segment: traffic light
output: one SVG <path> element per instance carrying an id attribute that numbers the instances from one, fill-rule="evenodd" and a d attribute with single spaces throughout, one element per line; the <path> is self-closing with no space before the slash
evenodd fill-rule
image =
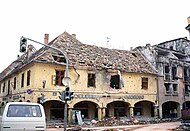
<path id="1" fill-rule="evenodd" d="M 27 44 L 27 39 L 23 37 L 21 37 L 20 42 L 20 52 L 23 52 L 21 53 L 26 52 Z"/>
<path id="2" fill-rule="evenodd" d="M 45 96 L 42 92 L 41 94 L 42 95 L 38 97 L 38 103 L 39 103 L 43 104 L 45 100 Z"/>
<path id="3" fill-rule="evenodd" d="M 60 100 L 64 101 L 65 99 L 65 91 L 59 92 L 60 96 L 59 95 Z"/>
<path id="4" fill-rule="evenodd" d="M 70 89 L 71 88 L 67 87 L 65 89 L 65 100 L 70 100 Z"/>
<path id="5" fill-rule="evenodd" d="M 70 92 L 70 100 L 74 98 L 74 92 Z"/>

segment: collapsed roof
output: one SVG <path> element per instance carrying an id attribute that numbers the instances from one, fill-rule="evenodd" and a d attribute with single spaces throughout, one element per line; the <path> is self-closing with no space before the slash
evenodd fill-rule
<path id="1" fill-rule="evenodd" d="M 91 45 L 83 44 L 72 35 L 71 35 L 66 32 L 64 32 L 49 43 L 47 44 L 50 46 L 56 47 L 67 55 L 69 63 L 69 67 L 81 68 L 97 70 L 106 69 L 121 70 L 119 71 L 127 72 L 146 73 L 155 74 L 155 71 L 153 69 L 140 53 L 136 51 L 130 51 L 114 49 L 110 49 L 96 46 L 95 45 Z M 0 78 L 1 80 L 12 74 L 16 72 L 25 66 L 33 62 L 63 64 L 64 60 L 64 55 L 59 52 L 51 48 L 47 47 L 43 47 L 41 48 L 35 52 L 29 52 L 29 51 L 10 64 L 2 73 L 1 71 Z M 58 57 L 62 59 L 62 62 L 58 61 Z"/>

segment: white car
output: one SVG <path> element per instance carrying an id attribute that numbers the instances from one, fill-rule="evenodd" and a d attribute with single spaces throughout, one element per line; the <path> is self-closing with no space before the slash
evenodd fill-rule
<path id="1" fill-rule="evenodd" d="M 42 105 L 37 103 L 23 102 L 11 102 L 7 103 L 1 116 L 0 117 L 0 131 L 23 131 L 21 130 L 30 131 L 46 131 L 46 125 L 44 109 Z"/>

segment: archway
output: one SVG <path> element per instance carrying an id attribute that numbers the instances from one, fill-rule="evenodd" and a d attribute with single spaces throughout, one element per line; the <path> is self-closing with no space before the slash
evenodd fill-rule
<path id="1" fill-rule="evenodd" d="M 179 103 L 171 101 L 169 101 L 162 104 L 162 114 L 163 118 L 175 118 L 179 116 L 180 109 L 179 104 Z"/>
<path id="2" fill-rule="evenodd" d="M 137 102 L 134 106 L 134 116 L 149 117 L 154 117 L 154 103 L 153 103 L 149 101 L 141 101 Z"/>
<path id="3" fill-rule="evenodd" d="M 60 121 L 64 119 L 64 108 L 65 104 L 63 102 L 55 100 L 50 100 L 52 101 L 46 101 L 46 102 L 42 104 L 44 108 L 47 120 L 60 120 Z"/>
<path id="4" fill-rule="evenodd" d="M 190 109 L 190 101 L 187 101 L 183 103 L 183 105 L 182 110 L 186 109 Z"/>
<path id="5" fill-rule="evenodd" d="M 91 119 L 97 119 L 98 117 L 98 111 L 97 107 L 98 107 L 96 103 L 89 101 L 83 101 L 76 103 L 74 106 L 73 110 L 75 110 L 81 111 L 81 113 L 82 117 L 86 120 Z"/>
<path id="6" fill-rule="evenodd" d="M 113 102 L 112 102 L 108 104 L 107 105 L 106 113 L 106 117 L 112 117 L 110 116 L 121 117 L 130 116 L 129 103 L 128 103 L 121 101 L 115 101 Z"/>

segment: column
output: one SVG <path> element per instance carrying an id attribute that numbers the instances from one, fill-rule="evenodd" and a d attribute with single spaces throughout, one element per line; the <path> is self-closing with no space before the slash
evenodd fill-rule
<path id="1" fill-rule="evenodd" d="M 100 121 L 102 117 L 102 110 L 99 106 L 98 111 L 98 120 Z"/>
<path id="2" fill-rule="evenodd" d="M 134 107 L 132 106 L 128 107 L 130 108 L 130 117 L 133 117 L 134 115 Z"/>
<path id="3" fill-rule="evenodd" d="M 72 108 L 68 108 L 68 124 L 72 123 L 71 122 L 72 110 Z"/>
<path id="4" fill-rule="evenodd" d="M 102 117 L 103 119 L 106 115 L 106 108 L 104 106 L 102 109 Z"/>
<path id="5" fill-rule="evenodd" d="M 154 117 L 158 117 L 158 105 L 154 105 Z"/>

